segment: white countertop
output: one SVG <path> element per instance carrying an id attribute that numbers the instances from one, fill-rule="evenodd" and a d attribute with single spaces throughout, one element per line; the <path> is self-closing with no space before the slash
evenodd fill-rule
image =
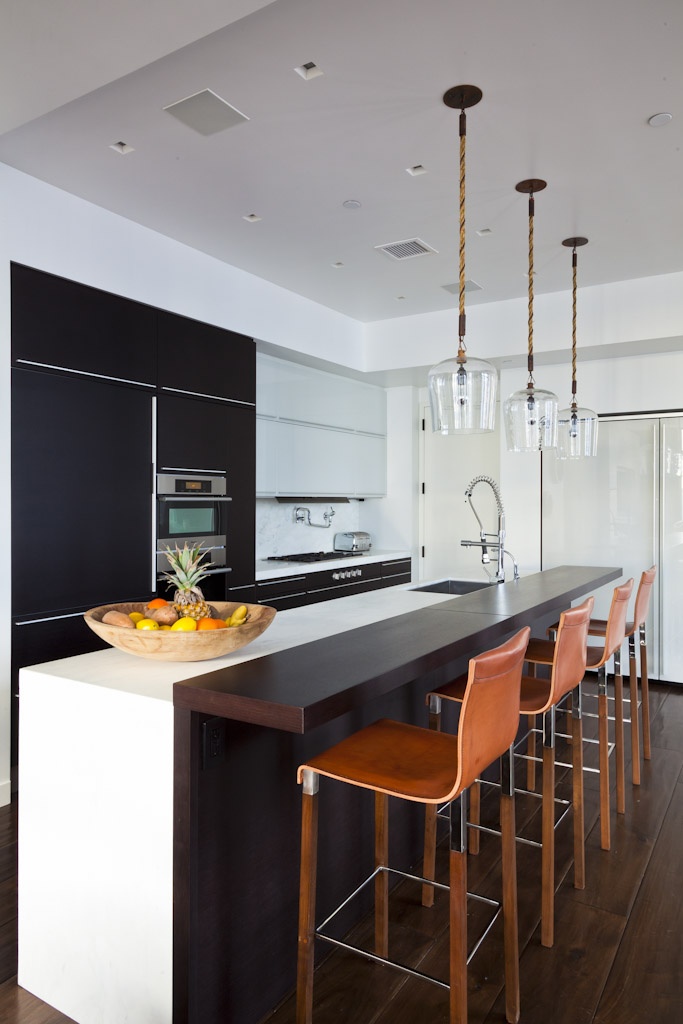
<path id="1" fill-rule="evenodd" d="M 255 579 L 259 581 L 290 576 L 297 576 L 327 569 L 335 569 L 356 564 L 382 562 L 402 558 L 412 558 L 409 550 L 382 550 L 373 548 L 369 551 L 350 556 L 341 555 L 339 559 L 331 559 L 319 562 L 290 562 L 263 560 L 257 560 L 255 567 Z"/>
<path id="2" fill-rule="evenodd" d="M 412 583 L 343 597 L 324 602 L 278 612 L 270 627 L 248 646 L 229 655 L 201 662 L 167 662 L 140 658 L 114 648 L 50 662 L 22 669 L 22 679 L 34 673 L 115 690 L 157 700 L 172 701 L 172 688 L 174 683 L 367 625 L 453 599 L 452 595 L 420 592 L 409 589 L 422 584 Z"/>

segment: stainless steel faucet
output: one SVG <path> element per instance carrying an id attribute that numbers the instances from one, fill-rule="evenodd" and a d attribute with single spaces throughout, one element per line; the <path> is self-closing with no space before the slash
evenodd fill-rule
<path id="1" fill-rule="evenodd" d="M 331 505 L 328 511 L 323 512 L 324 524 L 316 523 L 311 521 L 311 513 L 309 508 L 299 506 L 294 509 L 294 521 L 297 523 L 304 523 L 310 527 L 325 528 L 330 528 L 332 519 L 336 513 Z"/>
<path id="2" fill-rule="evenodd" d="M 491 583 L 501 583 L 505 582 L 504 563 L 504 557 L 506 553 L 513 562 L 514 579 L 519 579 L 519 572 L 517 563 L 511 553 L 504 548 L 505 536 L 505 515 L 501 497 L 497 484 L 490 476 L 481 475 L 474 478 L 467 487 L 465 493 L 480 528 L 480 537 L 479 541 L 467 540 L 461 540 L 461 547 L 479 547 L 482 551 L 482 563 Z M 487 533 L 472 501 L 472 494 L 474 487 L 479 483 L 486 483 L 492 488 L 496 502 L 498 518 L 497 533 Z M 491 573 L 487 567 L 490 562 L 489 548 L 497 551 L 497 569 L 495 574 Z"/>

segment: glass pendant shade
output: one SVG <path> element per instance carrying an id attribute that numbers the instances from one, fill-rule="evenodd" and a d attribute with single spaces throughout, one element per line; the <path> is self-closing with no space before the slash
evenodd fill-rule
<path id="1" fill-rule="evenodd" d="M 556 448 L 558 432 L 558 399 L 554 393 L 534 387 L 528 387 L 510 395 L 504 405 L 504 417 L 507 445 L 508 450 L 514 452 L 530 452 L 543 451 Z"/>
<path id="2" fill-rule="evenodd" d="M 497 387 L 497 372 L 491 364 L 483 360 L 468 358 L 463 364 L 453 357 L 436 365 L 429 371 L 428 385 L 433 431 L 446 435 L 455 433 L 472 434 L 492 431 L 495 426 Z"/>
<path id="3" fill-rule="evenodd" d="M 598 415 L 592 410 L 575 406 L 559 411 L 558 416 L 558 434 L 557 457 L 562 460 L 596 456 L 597 452 L 598 426 Z"/>

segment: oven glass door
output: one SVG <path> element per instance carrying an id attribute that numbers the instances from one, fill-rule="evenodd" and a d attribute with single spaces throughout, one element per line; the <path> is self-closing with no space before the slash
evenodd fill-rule
<path id="1" fill-rule="evenodd" d="M 188 544 L 199 543 L 209 552 L 209 560 L 216 566 L 226 566 L 227 518 L 230 499 L 214 497 L 205 499 L 173 496 L 160 496 L 158 500 L 158 530 L 157 563 L 159 569 L 166 570 L 165 547 L 181 546 L 187 542 Z"/>

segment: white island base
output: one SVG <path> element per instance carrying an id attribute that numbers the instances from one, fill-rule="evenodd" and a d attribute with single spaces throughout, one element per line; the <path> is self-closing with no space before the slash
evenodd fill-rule
<path id="1" fill-rule="evenodd" d="M 19 985 L 81 1024 L 172 1024 L 173 683 L 184 679 L 447 600 L 449 596 L 419 593 L 396 587 L 279 613 L 267 633 L 234 655 L 199 663 L 167 663 L 146 660 L 112 649 L 21 670 L 19 846 Z"/>

